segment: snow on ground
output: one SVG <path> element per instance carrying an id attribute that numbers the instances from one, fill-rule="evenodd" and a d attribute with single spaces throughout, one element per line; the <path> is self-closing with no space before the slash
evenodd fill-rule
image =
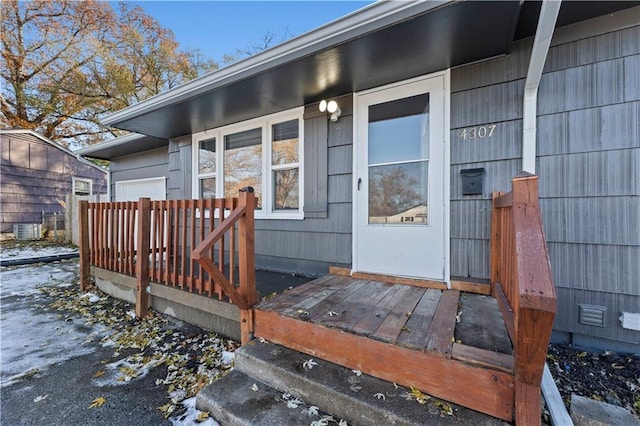
<path id="1" fill-rule="evenodd" d="M 12 259 L 25 259 L 29 258 L 51 256 L 64 254 L 77 253 L 78 251 L 76 247 L 54 246 L 40 246 L 36 245 L 30 246 L 24 245 L 26 246 L 6 247 L 0 248 L 0 259 L 5 260 Z"/>
<path id="2" fill-rule="evenodd" d="M 0 379 L 3 386 L 9 384 L 14 379 L 26 373 L 45 369 L 50 365 L 92 352 L 96 350 L 88 342 L 101 340 L 103 327 L 97 326 L 89 329 L 82 320 L 75 318 L 60 319 L 57 312 L 44 312 L 37 307 L 46 303 L 45 297 L 38 289 L 44 286 L 70 287 L 77 279 L 77 262 L 61 262 L 34 266 L 30 265 L 12 268 L 2 268 L 0 275 L 0 302 L 2 306 L 0 317 Z"/>
<path id="3" fill-rule="evenodd" d="M 23 377 L 38 373 L 50 366 L 93 352 L 100 346 L 116 346 L 112 340 L 114 331 L 98 323 L 89 323 L 73 314 L 52 310 L 46 306 L 52 301 L 42 289 L 46 287 L 68 288 L 78 283 L 78 261 L 26 265 L 0 269 L 0 389 Z M 92 384 L 96 386 L 118 386 L 143 377 L 153 368 L 163 363 L 165 356 L 158 359 L 131 356 L 105 365 L 102 377 L 96 377 Z M 195 397 L 183 400 L 184 394 L 174 402 L 187 410 L 169 419 L 175 426 L 220 426 L 217 422 L 195 408 Z M 73 252 L 73 248 L 61 247 L 27 247 L 2 249 L 0 257 L 16 259 Z M 222 350 L 220 363 L 228 367 L 233 363 L 234 355 L 231 351 Z M 103 300 L 99 295 L 90 292 L 80 296 L 86 303 L 95 304 Z M 130 316 L 135 316 L 134 312 L 126 312 Z"/>
<path id="4" fill-rule="evenodd" d="M 195 408 L 196 401 L 196 397 L 193 397 L 182 401 L 182 405 L 186 408 L 186 412 L 179 417 L 169 419 L 174 426 L 219 426 L 218 422 L 211 418 L 203 418 L 203 413 Z"/>

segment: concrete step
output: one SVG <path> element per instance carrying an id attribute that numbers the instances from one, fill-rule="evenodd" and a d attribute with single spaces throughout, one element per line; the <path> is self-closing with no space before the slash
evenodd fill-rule
<path id="1" fill-rule="evenodd" d="M 317 420 L 318 416 L 310 416 L 303 411 L 309 407 L 301 406 L 294 409 L 288 407 L 282 393 L 234 369 L 227 375 L 200 391 L 196 399 L 196 407 L 202 411 L 208 411 L 213 418 L 223 426 L 250 426 L 254 425 L 273 426 L 289 425 L 294 426 L 309 426 L 313 420 Z"/>
<path id="2" fill-rule="evenodd" d="M 243 373 L 250 378 L 244 386 L 259 382 L 258 387 L 262 389 L 261 383 L 281 392 L 277 393 L 280 402 L 276 406 L 282 413 L 282 407 L 286 408 L 286 402 L 282 402 L 282 393 L 287 393 L 295 396 L 309 405 L 317 406 L 320 410 L 332 414 L 335 419 L 344 419 L 353 425 L 392 425 L 459 424 L 463 422 L 476 425 L 505 425 L 501 420 L 449 403 L 432 398 L 421 404 L 414 399 L 408 401 L 407 396 L 410 390 L 363 374 L 359 375 L 352 370 L 318 359 L 313 359 L 314 366 L 304 362 L 311 360 L 310 356 L 270 343 L 261 343 L 257 341 L 236 351 L 235 366 L 235 373 Z M 447 405 L 451 407 L 453 415 L 447 415 L 444 410 Z M 290 424 L 287 417 L 282 417 L 279 424 Z M 307 416 L 305 425 L 316 419 Z M 277 419 L 279 414 L 274 413 L 267 418 Z M 272 424 L 261 422 L 244 424 Z M 221 423 L 226 424 L 221 417 Z M 241 410 L 246 408 L 236 407 Z"/>

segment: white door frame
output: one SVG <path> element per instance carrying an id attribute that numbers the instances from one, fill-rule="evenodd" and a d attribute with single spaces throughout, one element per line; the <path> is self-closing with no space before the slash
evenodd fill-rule
<path id="1" fill-rule="evenodd" d="M 357 262 L 358 220 L 358 186 L 357 181 L 360 162 L 367 160 L 358 158 L 357 150 L 358 136 L 358 117 L 359 111 L 358 100 L 359 96 L 408 84 L 441 76 L 444 84 L 443 115 L 443 132 L 444 144 L 443 159 L 444 163 L 442 179 L 444 203 L 443 207 L 444 245 L 444 260 L 443 271 L 444 281 L 449 287 L 450 283 L 450 263 L 451 259 L 450 246 L 450 92 L 450 69 L 410 79 L 371 89 L 353 94 L 353 111 L 354 115 L 353 126 L 353 154 L 352 213 L 352 270 L 357 271 L 359 266 Z"/>

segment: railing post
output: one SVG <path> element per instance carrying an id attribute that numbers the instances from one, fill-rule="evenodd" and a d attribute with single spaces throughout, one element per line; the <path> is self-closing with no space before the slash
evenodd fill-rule
<path id="1" fill-rule="evenodd" d="M 503 231 L 501 227 L 501 212 L 496 206 L 496 199 L 502 194 L 499 192 L 493 192 L 492 197 L 491 233 L 490 250 L 490 264 L 491 292 L 494 299 L 496 295 L 495 290 L 495 285 L 500 279 L 500 248 L 502 244 L 502 235 Z"/>
<path id="2" fill-rule="evenodd" d="M 136 289 L 137 291 L 135 312 L 137 317 L 141 318 L 147 315 L 149 306 L 149 299 L 148 288 L 150 280 L 149 277 L 150 236 L 151 214 L 150 198 L 140 198 L 138 203 L 136 253 Z"/>
<path id="3" fill-rule="evenodd" d="M 239 192 L 239 206 L 246 206 L 245 213 L 238 223 L 239 253 L 239 292 L 249 305 L 249 309 L 241 309 L 241 342 L 243 345 L 247 343 L 251 340 L 253 331 L 253 307 L 257 301 L 257 297 L 255 283 L 255 254 L 254 231 L 254 212 L 256 204 L 256 199 L 252 191 Z M 231 269 L 235 265 L 230 265 Z"/>
<path id="4" fill-rule="evenodd" d="M 556 310 L 556 296 L 548 260 L 548 256 L 538 199 L 538 177 L 528 173 L 522 173 L 512 180 L 514 223 L 518 223 L 518 228 L 513 230 L 516 234 L 516 247 L 518 248 L 516 285 L 515 328 L 516 341 L 514 345 L 515 349 L 515 418 L 517 424 L 540 424 L 540 386 L 546 358 L 546 353 L 550 338 Z M 541 261 L 547 262 L 546 268 L 542 268 Z"/>
<path id="5" fill-rule="evenodd" d="M 79 218 L 78 224 L 79 228 L 79 243 L 80 265 L 80 291 L 85 292 L 89 286 L 90 280 L 90 256 L 88 211 L 88 201 L 80 201 L 78 210 Z"/>

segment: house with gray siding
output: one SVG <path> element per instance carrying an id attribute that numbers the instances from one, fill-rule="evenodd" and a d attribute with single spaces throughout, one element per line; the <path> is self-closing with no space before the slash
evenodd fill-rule
<path id="1" fill-rule="evenodd" d="M 13 232 L 13 226 L 19 224 L 40 224 L 47 214 L 63 212 L 67 196 L 72 194 L 81 195 L 106 194 L 107 190 L 107 170 L 76 155 L 64 147 L 31 130 L 21 129 L 1 129 L 0 134 L 1 166 L 0 175 L 0 232 L 5 233 Z"/>
<path id="2" fill-rule="evenodd" d="M 83 150 L 82 155 L 111 160 L 112 200 L 135 199 L 141 195 L 172 199 L 232 196 L 242 186 L 254 186 L 260 204 L 256 214 L 256 264 L 259 268 L 318 276 L 334 265 L 357 271 L 449 282 L 486 283 L 490 277 L 490 247 L 492 192 L 509 192 L 512 178 L 523 170 L 539 176 L 540 202 L 559 304 L 553 339 L 578 345 L 640 352 L 640 334 L 636 319 L 640 312 L 640 122 L 640 7 L 637 2 L 378 2 L 280 45 L 106 117 L 105 123 L 136 134 Z"/>

